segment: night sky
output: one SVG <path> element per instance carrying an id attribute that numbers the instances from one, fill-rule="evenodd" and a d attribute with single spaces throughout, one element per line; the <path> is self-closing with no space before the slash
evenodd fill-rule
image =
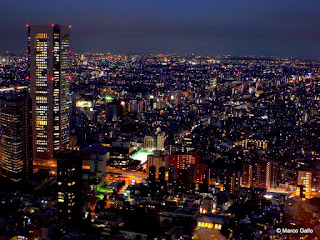
<path id="1" fill-rule="evenodd" d="M 71 49 L 76 52 L 90 52 L 135 53 L 196 53 L 212 55 L 228 54 L 237 55 L 291 56 L 302 57 L 320 57 L 320 0 L 211 0 L 99 0 L 57 0 L 53 1 L 41 0 L 2 0 L 0 7 L 0 51 L 22 51 L 26 50 L 27 30 L 24 24 L 57 24 L 72 25 L 72 36 Z"/>

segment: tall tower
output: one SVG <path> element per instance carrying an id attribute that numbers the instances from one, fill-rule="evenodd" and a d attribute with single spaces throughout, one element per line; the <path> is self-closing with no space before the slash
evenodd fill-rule
<path id="1" fill-rule="evenodd" d="M 31 167 L 29 152 L 29 124 L 28 122 L 29 106 L 27 94 L 19 94 L 18 91 L 5 96 L 1 96 L 0 103 L 0 168 L 1 174 L 6 176 L 12 180 L 16 181 L 29 176 Z"/>
<path id="2" fill-rule="evenodd" d="M 69 27 L 51 24 L 53 25 L 36 25 L 28 26 L 28 57 L 29 61 L 28 68 L 29 87 L 32 109 L 32 117 L 31 121 L 32 128 L 33 164 L 35 168 L 45 168 L 56 167 L 56 163 L 55 158 L 57 153 L 67 148 L 69 144 L 69 105 L 70 101 L 69 64 L 69 36 L 70 25 Z"/>
<path id="3" fill-rule="evenodd" d="M 77 153 L 69 151 L 61 151 L 57 156 L 57 186 L 58 200 L 57 204 L 58 210 L 58 218 L 61 220 L 72 220 L 75 222 L 81 220 L 82 204 L 82 198 L 81 194 L 82 186 L 82 164 L 80 157 Z"/>

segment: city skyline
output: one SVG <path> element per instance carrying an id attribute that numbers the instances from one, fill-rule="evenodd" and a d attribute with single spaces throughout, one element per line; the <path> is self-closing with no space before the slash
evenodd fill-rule
<path id="1" fill-rule="evenodd" d="M 73 37 L 72 41 L 73 51 L 78 52 L 151 53 L 190 53 L 214 55 L 230 54 L 235 55 L 257 55 L 291 57 L 317 57 L 320 52 L 320 48 L 317 43 L 320 38 L 318 31 L 319 25 L 317 10 L 320 6 L 320 2 L 312 1 L 303 5 L 298 1 L 282 1 L 276 4 L 269 2 L 248 1 L 234 2 L 202 1 L 198 3 L 176 1 L 172 3 L 152 3 L 144 1 L 134 2 L 124 1 L 120 3 L 99 1 L 91 3 L 69 1 L 64 3 L 64 8 L 58 10 L 59 0 L 55 6 L 39 4 L 37 0 L 27 4 L 23 3 L 16 7 L 12 3 L 6 2 L 0 11 L 3 24 L 0 29 L 3 34 L 0 44 L 0 51 L 25 51 L 24 24 L 56 24 L 73 25 Z"/>
<path id="2" fill-rule="evenodd" d="M 7 19 L 0 27 L 1 34 L 0 43 L 0 239 L 62 239 L 125 240 L 169 239 L 176 240 L 205 239 L 317 239 L 320 234 L 320 57 L 317 7 L 320 3 L 313 1 L 303 5 L 297 0 L 276 3 L 252 0 L 234 1 L 205 0 L 193 2 L 179 0 L 156 2 L 142 0 L 113 2 L 98 0 L 89 2 L 78 0 L 46 2 L 34 0 L 26 3 L 4 3 L 0 13 L 0 20 Z M 15 54 L 22 45 L 23 39 L 23 53 Z M 5 52 L 4 47 L 14 53 Z"/>

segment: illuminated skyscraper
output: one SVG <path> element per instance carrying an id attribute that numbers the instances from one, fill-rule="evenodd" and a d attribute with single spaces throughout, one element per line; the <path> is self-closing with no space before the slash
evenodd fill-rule
<path id="1" fill-rule="evenodd" d="M 28 60 L 29 58 L 28 72 L 30 96 L 32 105 L 32 128 L 33 162 L 35 168 L 56 167 L 55 154 L 67 148 L 69 144 L 69 108 L 70 98 L 69 94 L 70 90 L 69 75 L 69 31 L 69 27 L 51 24 L 53 25 L 38 25 L 28 26 Z"/>
<path id="2" fill-rule="evenodd" d="M 28 98 L 24 95 L 18 95 L 18 92 L 6 97 L 2 97 L 0 101 L 0 163 L 1 173 L 13 180 L 19 180 L 24 177 L 28 177 L 31 168 L 29 152 L 29 136 L 28 113 L 29 115 L 28 106 Z"/>

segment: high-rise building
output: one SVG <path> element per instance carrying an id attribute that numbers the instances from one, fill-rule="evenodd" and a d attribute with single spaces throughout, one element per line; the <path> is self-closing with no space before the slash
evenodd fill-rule
<path id="1" fill-rule="evenodd" d="M 266 187 L 269 189 L 278 187 L 278 181 L 279 167 L 277 162 L 273 162 L 269 161 L 268 163 L 267 161 L 266 172 Z"/>
<path id="2" fill-rule="evenodd" d="M 208 191 L 209 185 L 210 187 L 211 180 L 210 175 L 211 177 L 210 168 L 205 168 L 203 174 L 203 180 L 202 180 L 203 182 L 202 187 L 203 191 Z"/>
<path id="3" fill-rule="evenodd" d="M 266 167 L 267 163 L 268 162 L 259 160 L 259 161 L 256 162 L 253 167 L 253 187 L 264 188 L 268 187 L 267 186 L 266 182 L 267 180 L 267 174 Z"/>
<path id="4" fill-rule="evenodd" d="M 67 148 L 69 144 L 69 112 L 70 98 L 69 94 L 70 90 L 69 75 L 69 40 L 70 36 L 69 31 L 69 27 L 52 24 L 53 25 L 33 25 L 28 27 L 28 57 L 29 61 L 28 68 L 28 74 L 30 95 L 32 107 L 32 129 L 33 161 L 34 167 L 39 168 L 56 167 L 55 154 Z"/>
<path id="5" fill-rule="evenodd" d="M 312 189 L 316 190 L 314 191 L 319 191 L 320 189 L 320 171 L 316 170 L 315 170 L 313 171 L 312 172 L 312 183 L 311 185 Z"/>
<path id="6" fill-rule="evenodd" d="M 156 168 L 156 176 L 158 175 L 158 171 L 160 167 L 164 166 L 166 171 L 168 168 L 168 155 L 167 155 L 160 151 L 154 151 L 154 154 L 150 155 L 147 156 L 147 168 L 148 170 L 150 166 L 155 166 Z"/>
<path id="7" fill-rule="evenodd" d="M 158 179 L 161 186 L 164 186 L 166 181 L 165 182 L 165 178 L 166 170 L 164 166 L 160 167 L 159 170 Z"/>
<path id="8" fill-rule="evenodd" d="M 154 166 L 150 166 L 149 171 L 149 178 L 148 178 L 150 186 L 154 186 L 153 187 L 155 186 L 156 178 L 156 167 Z"/>
<path id="9" fill-rule="evenodd" d="M 175 166 L 170 166 L 168 172 L 168 186 L 173 186 L 175 183 Z"/>
<path id="10" fill-rule="evenodd" d="M 189 164 L 195 164 L 196 162 L 195 156 L 192 154 L 173 154 L 169 156 L 169 166 L 175 166 L 175 178 L 178 179 L 178 169 L 186 169 Z"/>
<path id="11" fill-rule="evenodd" d="M 82 205 L 82 198 L 81 194 L 82 188 L 82 167 L 80 157 L 77 153 L 71 152 L 63 152 L 57 155 L 57 180 L 58 200 L 57 204 L 58 208 L 58 217 L 62 220 L 72 220 L 76 221 L 81 219 Z"/>
<path id="12" fill-rule="evenodd" d="M 90 167 L 90 178 L 98 179 L 100 181 L 102 177 L 106 174 L 106 165 L 110 158 L 110 153 L 107 148 L 103 147 L 100 143 L 96 143 L 84 149 L 80 150 L 80 157 L 82 161 L 82 166 L 85 167 Z"/>
<path id="13" fill-rule="evenodd" d="M 187 184 L 187 168 L 180 168 L 182 169 L 178 169 L 177 182 L 177 186 L 180 188 L 182 188 L 186 186 Z"/>
<path id="14" fill-rule="evenodd" d="M 298 182 L 297 180 L 298 185 L 303 186 L 304 186 L 305 192 L 305 194 L 307 198 L 310 197 L 311 192 L 312 176 L 312 172 L 310 171 L 298 171 Z"/>
<path id="15" fill-rule="evenodd" d="M 163 134 L 159 134 L 157 135 L 156 144 L 156 149 L 159 150 L 164 150 L 164 134 L 162 133 Z"/>
<path id="16" fill-rule="evenodd" d="M 178 174 L 179 169 L 187 169 L 191 164 L 194 165 L 194 182 L 197 183 L 202 183 L 203 181 L 203 177 L 204 169 L 208 166 L 205 164 L 201 163 L 199 154 L 195 153 L 191 154 L 178 153 L 169 155 L 169 166 L 175 166 L 175 178 L 178 179 L 179 172 Z"/>
<path id="17" fill-rule="evenodd" d="M 268 188 L 266 189 L 276 188 L 278 185 L 278 166 L 277 162 L 275 162 L 267 160 L 259 160 L 254 163 L 245 163 L 243 166 L 243 171 L 242 186 L 249 187 L 251 186 L 259 188 Z"/>
<path id="18" fill-rule="evenodd" d="M 245 163 L 243 166 L 243 170 L 242 185 L 245 187 L 251 187 L 252 185 L 253 172 L 253 168 L 251 164 L 249 163 Z"/>
<path id="19" fill-rule="evenodd" d="M 148 150 L 153 149 L 154 149 L 155 145 L 155 141 L 154 137 L 150 136 L 145 136 L 144 139 L 144 148 Z"/>
<path id="20" fill-rule="evenodd" d="M 224 187 L 224 191 L 227 191 L 231 193 L 232 194 L 239 193 L 240 185 L 241 172 L 239 171 L 232 171 L 227 174 L 226 173 L 226 177 Z"/>
<path id="21" fill-rule="evenodd" d="M 28 176 L 30 173 L 31 168 L 29 142 L 29 126 L 28 121 L 29 107 L 28 97 L 24 94 L 20 95 L 16 92 L 10 95 L 2 97 L 0 101 L 0 163 L 1 173 L 15 181 Z"/>
<path id="22" fill-rule="evenodd" d="M 187 168 L 186 177 L 186 186 L 188 190 L 194 190 L 195 176 L 195 166 L 194 164 L 190 164 Z"/>
<path id="23" fill-rule="evenodd" d="M 197 163 L 196 161 L 195 168 L 195 182 L 198 183 L 203 183 L 204 179 L 204 177 L 205 169 L 207 168 L 207 164 L 203 163 L 201 163 L 198 161 Z"/>

